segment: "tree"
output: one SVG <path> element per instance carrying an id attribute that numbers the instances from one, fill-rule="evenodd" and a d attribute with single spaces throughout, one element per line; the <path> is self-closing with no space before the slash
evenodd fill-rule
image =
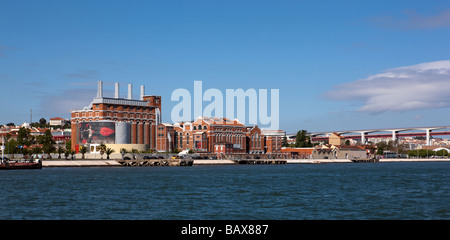
<path id="1" fill-rule="evenodd" d="M 22 127 L 21 127 L 18 132 L 17 140 L 18 144 L 18 145 L 23 146 L 30 146 L 33 140 L 33 136 L 31 136 L 31 132 L 30 129 Z"/>
<path id="2" fill-rule="evenodd" d="M 45 118 L 41 118 L 39 121 L 39 124 L 44 125 L 46 125 L 47 122 Z"/>
<path id="3" fill-rule="evenodd" d="M 18 144 L 16 140 L 12 139 L 8 141 L 7 141 L 5 145 L 5 151 L 7 154 L 11 154 L 11 158 L 14 158 L 14 154 L 18 152 L 18 147 L 17 149 Z"/>
<path id="4" fill-rule="evenodd" d="M 111 159 L 109 158 L 110 154 L 111 154 L 115 152 L 115 150 L 111 148 L 106 148 L 105 154 L 106 152 L 107 156 L 107 159 Z"/>
<path id="5" fill-rule="evenodd" d="M 83 146 L 81 146 L 79 150 L 79 151 L 82 155 L 82 159 L 85 159 L 85 154 L 87 151 L 87 147 Z"/>
<path id="6" fill-rule="evenodd" d="M 312 144 L 309 137 L 307 135 L 307 131 L 305 130 L 301 130 L 297 132 L 296 139 L 295 147 L 312 147 Z"/>
<path id="7" fill-rule="evenodd" d="M 58 155 L 58 159 L 61 159 L 61 155 L 64 151 L 64 149 L 63 148 L 59 146 L 57 150 Z"/>
<path id="8" fill-rule="evenodd" d="M 43 145 L 42 150 L 43 148 L 44 153 L 47 153 L 48 155 L 48 159 L 51 159 L 51 157 L 50 153 L 54 151 L 55 150 L 54 143 L 55 145 L 55 141 L 54 141 L 50 130 L 48 129 L 47 129 L 44 134 L 43 136 L 42 136 L 38 139 L 39 143 Z"/>
<path id="9" fill-rule="evenodd" d="M 126 150 L 128 149 L 122 148 L 121 147 L 120 152 L 122 156 L 122 160 L 123 159 L 125 154 L 129 151 Z"/>
<path id="10" fill-rule="evenodd" d="M 42 148 L 36 147 L 32 149 L 32 154 L 38 155 L 38 154 L 42 153 Z"/>
<path id="11" fill-rule="evenodd" d="M 71 158 L 73 161 L 74 155 L 77 153 L 73 150 L 70 151 Z"/>
<path id="12" fill-rule="evenodd" d="M 376 144 L 377 148 L 377 155 L 383 155 L 385 149 L 387 149 L 388 145 L 387 146 L 386 142 L 382 141 L 383 142 L 380 142 Z"/>
<path id="13" fill-rule="evenodd" d="M 25 148 L 23 149 L 22 150 L 23 158 L 26 159 L 26 156 L 29 155 L 30 152 L 31 151 L 26 148 Z"/>
<path id="14" fill-rule="evenodd" d="M 99 147 L 101 158 L 102 160 L 103 158 L 103 154 L 105 153 L 106 149 L 106 145 L 104 143 L 100 143 Z"/>
<path id="15" fill-rule="evenodd" d="M 133 156 L 133 159 L 136 159 L 135 153 L 136 154 L 140 153 L 139 152 L 137 149 L 133 148 L 132 147 L 131 152 Z"/>
<path id="16" fill-rule="evenodd" d="M 71 149 L 71 140 L 68 140 L 65 145 L 65 149 L 67 150 Z"/>
<path id="17" fill-rule="evenodd" d="M 284 136 L 281 141 L 281 146 L 284 147 L 288 147 L 288 145 L 289 145 L 287 141 L 287 137 L 285 136 Z"/>

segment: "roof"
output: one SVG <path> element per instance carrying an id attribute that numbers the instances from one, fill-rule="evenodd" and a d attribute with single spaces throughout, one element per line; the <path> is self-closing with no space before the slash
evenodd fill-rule
<path id="1" fill-rule="evenodd" d="M 226 118 L 207 117 L 201 116 L 203 117 L 199 117 L 193 122 L 196 123 L 201 123 L 203 122 L 209 125 L 228 125 L 241 126 L 245 127 L 245 125 L 241 123 L 240 123 L 238 119 L 231 120 Z"/>
<path id="2" fill-rule="evenodd" d="M 334 131 L 330 137 L 334 135 L 340 138 L 345 139 L 343 136 L 335 132 Z"/>
<path id="3" fill-rule="evenodd" d="M 295 152 L 297 153 L 312 154 L 312 153 L 314 149 L 315 148 L 294 148 L 286 147 L 282 147 L 281 152 L 284 153 L 291 153 Z"/>
<path id="4" fill-rule="evenodd" d="M 58 117 L 53 117 L 55 118 L 50 118 L 50 120 L 66 120 L 64 118 Z"/>

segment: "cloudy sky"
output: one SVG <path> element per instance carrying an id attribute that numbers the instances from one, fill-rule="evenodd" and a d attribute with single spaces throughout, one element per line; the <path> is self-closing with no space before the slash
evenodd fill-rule
<path id="1" fill-rule="evenodd" d="M 121 96 L 125 97 L 127 84 L 132 82 L 136 99 L 140 85 L 145 85 L 147 94 L 161 95 L 163 100 L 163 120 L 169 123 L 171 110 L 177 102 L 171 102 L 171 94 L 177 87 L 193 91 L 195 80 L 202 80 L 203 90 L 214 88 L 223 92 L 227 89 L 279 89 L 280 103 L 280 128 L 292 133 L 302 129 L 316 131 L 450 125 L 450 1 L 404 1 L 282 1 L 149 1 L 100 1 L 47 1 L 4 0 L 0 2 L 0 124 L 29 122 L 31 108 L 34 122 L 43 117 L 47 119 L 58 116 L 68 118 L 71 109 L 78 109 L 88 105 L 96 93 L 97 81 L 104 81 L 105 96 L 113 96 L 114 81 L 121 84 Z"/>

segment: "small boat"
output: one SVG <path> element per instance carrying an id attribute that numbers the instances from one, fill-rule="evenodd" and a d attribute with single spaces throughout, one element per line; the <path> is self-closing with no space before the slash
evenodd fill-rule
<path id="1" fill-rule="evenodd" d="M 20 169 L 42 169 L 42 162 L 41 160 L 29 161 L 17 161 L 5 160 L 0 163 L 0 170 Z"/>

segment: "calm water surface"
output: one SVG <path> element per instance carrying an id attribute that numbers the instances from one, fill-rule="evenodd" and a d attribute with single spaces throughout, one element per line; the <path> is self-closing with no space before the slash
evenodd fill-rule
<path id="1" fill-rule="evenodd" d="M 40 170 L 16 170 L 0 171 L 0 219 L 175 219 L 224 219 L 228 220 L 251 219 L 401 219 L 450 219 L 450 162 L 437 162 L 415 163 L 362 163 L 263 165 L 168 167 L 120 167 L 88 168 L 44 168 Z"/>

